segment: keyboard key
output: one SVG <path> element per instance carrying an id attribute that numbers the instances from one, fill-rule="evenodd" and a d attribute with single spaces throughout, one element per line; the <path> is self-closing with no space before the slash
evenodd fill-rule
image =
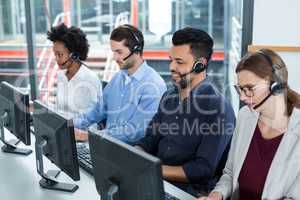
<path id="1" fill-rule="evenodd" d="M 93 169 L 92 162 L 89 149 L 83 144 L 79 143 L 79 145 L 77 142 L 77 151 L 79 166 L 92 175 L 93 175 Z"/>

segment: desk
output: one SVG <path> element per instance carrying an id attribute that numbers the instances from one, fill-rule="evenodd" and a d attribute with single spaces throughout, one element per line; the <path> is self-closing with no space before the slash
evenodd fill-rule
<path id="1" fill-rule="evenodd" d="M 100 199 L 96 189 L 93 177 L 82 169 L 80 169 L 80 181 L 75 182 L 62 172 L 58 177 L 58 180 L 76 184 L 80 187 L 75 193 L 67 193 L 65 192 L 48 190 L 44 189 L 39 186 L 39 180 L 42 178 L 37 174 L 36 168 L 34 146 L 34 136 L 32 136 L 32 144 L 29 148 L 33 150 L 33 153 L 28 156 L 26 156 L 4 153 L 0 149 L 0 199 L 5 200 L 98 200 Z M 164 181 L 165 190 L 178 198 L 184 200 L 190 200 L 194 199 L 192 196 L 184 192 L 172 185 Z M 45 171 L 52 169 L 58 169 L 44 156 L 44 161 Z M 12 135 L 6 132 L 6 138 L 11 139 Z M 1 141 L 0 147 L 4 146 Z M 18 146 L 24 147 L 23 143 Z"/>

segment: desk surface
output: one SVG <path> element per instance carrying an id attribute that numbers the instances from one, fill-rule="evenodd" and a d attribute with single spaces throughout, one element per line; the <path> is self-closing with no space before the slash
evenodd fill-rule
<path id="1" fill-rule="evenodd" d="M 44 189 L 39 186 L 39 181 L 41 178 L 36 171 L 35 156 L 34 152 L 28 156 L 17 155 L 8 153 L 3 153 L 0 149 L 0 191 L 1 199 L 6 200 L 65 200 L 69 199 L 82 200 L 98 200 L 99 196 L 96 189 L 93 177 L 82 169 L 80 169 L 80 181 L 75 182 L 62 172 L 58 177 L 58 180 L 76 184 L 80 187 L 75 193 L 67 193 L 65 192 L 48 190 Z M 174 186 L 164 181 L 165 191 L 166 191 L 180 199 L 189 200 L 195 199 L 192 196 L 180 190 Z M 45 171 L 52 169 L 57 169 L 55 165 L 51 163 L 48 159 L 44 157 L 44 161 Z M 33 135 L 32 144 L 30 147 L 25 147 L 34 150 L 34 137 Z M 12 139 L 11 134 L 6 133 L 6 139 Z M 0 148 L 4 145 L 0 142 Z M 23 143 L 18 146 L 24 147 Z"/>

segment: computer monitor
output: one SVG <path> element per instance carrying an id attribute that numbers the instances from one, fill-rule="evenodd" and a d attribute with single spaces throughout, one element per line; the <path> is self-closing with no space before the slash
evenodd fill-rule
<path id="1" fill-rule="evenodd" d="M 74 133 L 74 129 L 72 120 L 68 120 L 61 115 L 37 100 L 34 103 L 33 122 L 36 140 L 35 144 L 36 156 L 36 160 L 37 170 L 42 178 L 39 183 L 41 187 L 48 189 L 55 190 L 59 190 L 69 192 L 73 192 L 77 190 L 78 186 L 74 184 L 66 183 L 59 183 L 55 176 L 48 173 L 44 173 L 43 158 L 44 154 L 48 159 L 69 176 L 75 181 L 80 180 L 79 168 L 78 164 L 77 155 L 76 145 Z"/>
<path id="2" fill-rule="evenodd" d="M 31 153 L 33 150 L 19 148 L 13 143 L 5 140 L 5 136 L 4 129 L 5 128 L 18 138 L 21 141 L 26 145 L 31 145 L 30 132 L 30 124 L 29 101 L 29 95 L 19 90 L 10 84 L 6 82 L 1 82 L 0 85 L 0 127 L 1 131 L 0 136 L 2 142 L 5 145 L 1 147 L 3 152 L 19 154 L 27 155 Z"/>
<path id="3" fill-rule="evenodd" d="M 164 199 L 164 191 L 162 175 L 161 162 L 159 159 L 109 136 L 89 130 L 89 144 L 93 166 L 96 185 L 97 190 L 101 197 L 101 200 L 141 200 Z"/>

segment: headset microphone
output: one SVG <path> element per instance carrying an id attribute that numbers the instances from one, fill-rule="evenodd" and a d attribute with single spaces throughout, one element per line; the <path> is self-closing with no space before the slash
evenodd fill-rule
<path id="1" fill-rule="evenodd" d="M 130 25 L 125 24 L 121 26 L 124 28 L 128 31 L 128 33 L 132 35 L 132 38 L 134 43 L 133 47 L 130 48 L 130 54 L 122 60 L 125 61 L 135 53 L 141 53 L 143 49 L 142 45 L 141 44 L 140 40 L 138 36 Z"/>
<path id="2" fill-rule="evenodd" d="M 131 49 L 133 50 L 131 50 L 129 55 L 122 60 L 125 61 L 131 56 L 135 53 L 139 53 L 142 52 L 142 48 L 137 44 Z"/>
<path id="3" fill-rule="evenodd" d="M 254 111 L 255 110 L 261 106 L 268 98 L 269 100 L 269 98 L 272 94 L 273 93 L 269 93 L 260 103 L 253 107 Z"/>
<path id="4" fill-rule="evenodd" d="M 131 51 L 129 55 L 124 58 L 123 61 L 125 61 L 135 53 L 136 52 Z"/>

